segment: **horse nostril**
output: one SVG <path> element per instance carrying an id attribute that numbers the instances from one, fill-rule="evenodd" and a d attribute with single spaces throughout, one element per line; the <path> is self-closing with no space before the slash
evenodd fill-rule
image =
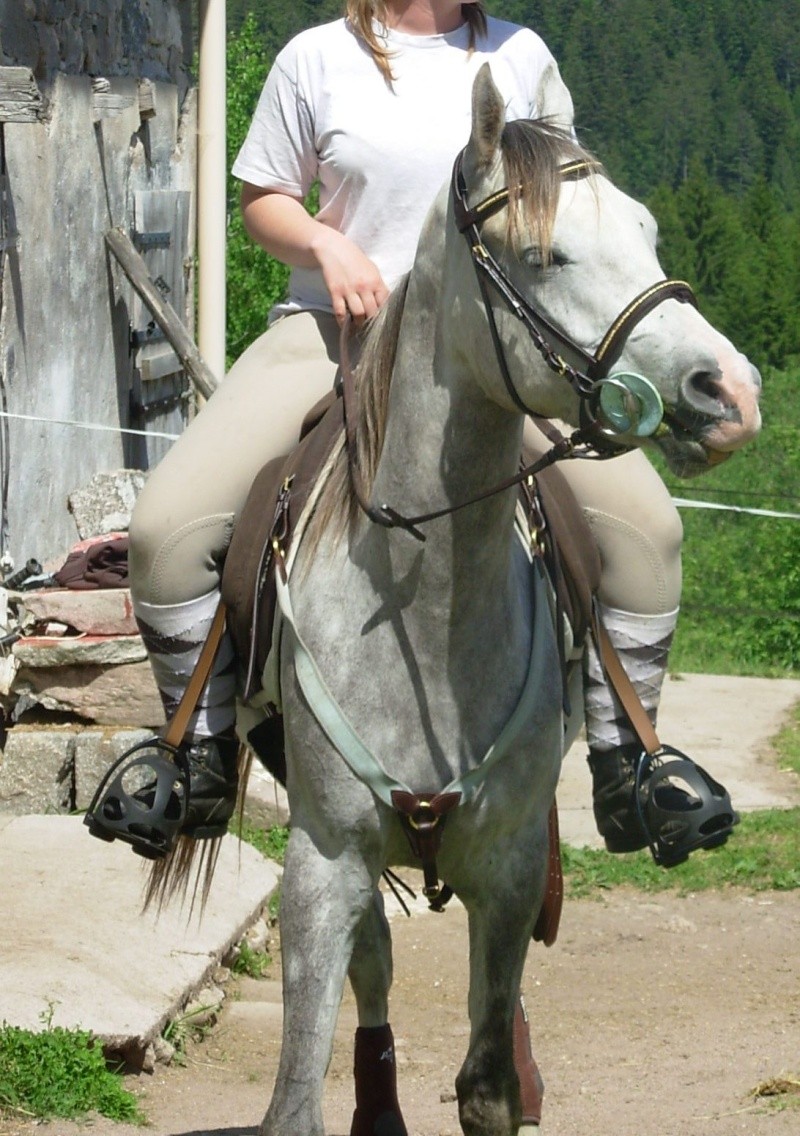
<path id="1" fill-rule="evenodd" d="M 707 371 L 699 371 L 689 375 L 682 385 L 682 398 L 692 409 L 713 417 L 720 417 L 724 412 L 725 401 L 722 397 L 720 379 L 720 375 Z"/>

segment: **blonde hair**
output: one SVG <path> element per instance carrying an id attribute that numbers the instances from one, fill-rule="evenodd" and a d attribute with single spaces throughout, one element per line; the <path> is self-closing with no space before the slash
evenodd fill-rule
<path id="1" fill-rule="evenodd" d="M 379 69 L 389 84 L 394 80 L 390 62 L 392 53 L 376 32 L 373 21 L 377 21 L 383 28 L 387 28 L 387 12 L 385 0 L 346 0 L 345 15 L 353 30 L 367 45 Z M 463 17 L 469 28 L 469 51 L 474 50 L 477 37 L 486 35 L 487 29 L 486 11 L 482 0 L 475 3 L 462 4 L 461 9 Z"/>

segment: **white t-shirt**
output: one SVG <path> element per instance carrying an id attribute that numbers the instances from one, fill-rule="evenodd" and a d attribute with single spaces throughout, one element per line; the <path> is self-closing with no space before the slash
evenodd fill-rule
<path id="1" fill-rule="evenodd" d="M 300 32 L 278 55 L 268 76 L 246 139 L 232 168 L 235 177 L 259 187 L 304 197 L 316 179 L 320 180 L 320 208 L 316 219 L 350 237 L 376 265 L 390 289 L 412 264 L 422 224 L 436 194 L 449 176 L 455 155 L 466 143 L 470 134 L 472 84 L 479 67 L 488 59 L 494 80 L 504 98 L 507 120 L 550 115 L 563 126 L 572 126 L 572 100 L 548 48 L 533 31 L 489 17 L 487 38 L 481 37 L 470 55 L 468 25 L 443 35 L 419 36 L 387 31 L 394 83 L 387 84 L 363 41 L 355 36 L 344 19 Z M 275 313 L 313 309 L 331 311 L 331 301 L 319 269 L 292 268 L 288 299 Z"/>

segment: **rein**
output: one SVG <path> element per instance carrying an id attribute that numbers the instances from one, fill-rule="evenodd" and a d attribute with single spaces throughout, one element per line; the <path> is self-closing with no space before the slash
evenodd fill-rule
<path id="1" fill-rule="evenodd" d="M 417 526 L 454 513 L 531 479 L 544 468 L 572 454 L 581 440 L 578 431 L 569 438 L 561 438 L 541 458 L 487 490 L 460 503 L 411 517 L 404 516 L 388 504 L 373 505 L 368 498 L 358 462 L 356 426 L 352 411 L 356 400 L 355 379 L 349 352 L 350 320 L 348 315 L 341 332 L 340 348 L 341 383 L 347 455 L 353 489 L 359 506 L 371 521 L 383 527 L 404 529 L 421 542 L 425 542 L 426 536 Z"/>

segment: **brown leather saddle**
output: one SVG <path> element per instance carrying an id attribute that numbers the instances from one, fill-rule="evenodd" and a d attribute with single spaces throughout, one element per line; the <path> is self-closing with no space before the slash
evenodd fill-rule
<path id="1" fill-rule="evenodd" d="M 313 407 L 304 421 L 298 446 L 290 455 L 273 460 L 258 473 L 236 525 L 225 563 L 222 582 L 222 596 L 227 612 L 227 622 L 241 669 L 241 695 L 246 702 L 259 690 L 261 676 L 272 644 L 276 604 L 275 573 L 284 554 L 288 554 L 300 518 L 320 474 L 344 433 L 343 399 L 332 392 Z M 518 491 L 534 549 L 542 555 L 556 592 L 557 606 L 569 621 L 576 646 L 582 645 L 592 621 L 592 600 L 600 581 L 600 560 L 592 535 L 580 508 L 557 467 L 551 465 L 536 475 L 535 483 L 523 482 Z M 554 801 L 549 820 L 549 859 L 547 893 L 533 936 L 549 946 L 556 938 L 563 892 L 556 806 Z M 274 707 L 267 707 L 265 721 L 250 732 L 249 741 L 263 763 L 278 781 L 285 784 L 286 774 L 282 718 Z M 523 465 L 530 465 L 538 455 L 527 453 L 522 456 Z"/>

